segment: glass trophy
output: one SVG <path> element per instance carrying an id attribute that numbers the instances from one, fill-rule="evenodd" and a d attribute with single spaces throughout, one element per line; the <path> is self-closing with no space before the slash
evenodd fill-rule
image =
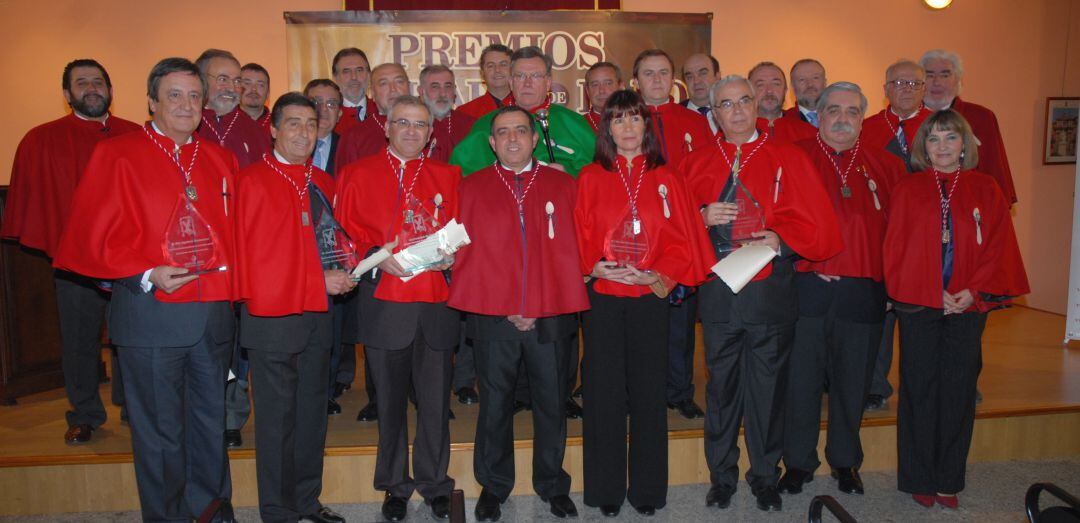
<path id="1" fill-rule="evenodd" d="M 718 258 L 722 259 L 735 250 L 749 243 L 761 239 L 753 234 L 765 230 L 765 215 L 764 211 L 741 182 L 736 179 L 730 188 L 720 197 L 720 202 L 733 203 L 737 205 L 737 214 L 733 221 L 725 225 L 718 225 L 709 228 L 709 235 Z"/>
<path id="2" fill-rule="evenodd" d="M 330 212 L 323 210 L 318 220 L 314 231 L 322 265 L 324 270 L 340 270 L 351 273 L 354 268 L 359 264 L 360 258 L 354 243 Z"/>
<path id="3" fill-rule="evenodd" d="M 620 268 L 628 266 L 640 269 L 644 266 L 648 257 L 650 248 L 649 239 L 639 215 L 633 212 L 632 208 L 628 207 L 623 216 L 606 235 L 604 245 L 604 255 L 607 260 L 616 262 Z"/>
<path id="4" fill-rule="evenodd" d="M 186 197 L 180 195 L 169 220 L 162 246 L 167 264 L 188 269 L 188 275 L 225 270 L 224 259 L 219 255 L 222 251 L 217 235 L 197 210 Z"/>
<path id="5" fill-rule="evenodd" d="M 433 236 L 441 226 L 423 206 L 421 201 L 411 194 L 406 199 L 404 207 L 402 228 L 399 237 L 399 245 L 402 251 L 407 251 L 406 257 L 409 264 L 410 271 L 415 274 L 434 266 L 442 264 L 446 255 L 437 249 L 438 243 Z"/>

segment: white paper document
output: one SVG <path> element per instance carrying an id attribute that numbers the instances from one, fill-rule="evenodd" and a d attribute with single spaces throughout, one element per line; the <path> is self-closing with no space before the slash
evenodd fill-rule
<path id="1" fill-rule="evenodd" d="M 395 259 L 405 271 L 412 274 L 401 279 L 406 282 L 435 265 L 440 264 L 446 255 L 452 255 L 462 246 L 468 245 L 471 241 L 464 226 L 456 221 L 456 219 L 451 219 L 443 228 L 424 239 L 394 254 Z"/>
<path id="2" fill-rule="evenodd" d="M 764 245 L 748 245 L 737 249 L 714 265 L 711 270 L 718 276 L 737 294 L 763 268 L 778 254 L 771 247 Z"/>
<path id="3" fill-rule="evenodd" d="M 373 269 L 386 259 L 390 257 L 390 252 L 383 248 L 381 248 L 360 262 L 351 274 L 353 280 L 358 281 L 364 274 Z"/>

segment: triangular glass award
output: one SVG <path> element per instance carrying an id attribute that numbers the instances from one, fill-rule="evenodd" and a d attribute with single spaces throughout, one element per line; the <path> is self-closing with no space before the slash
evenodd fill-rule
<path id="1" fill-rule="evenodd" d="M 631 266 L 639 269 L 643 267 L 647 260 L 650 248 L 649 239 L 640 216 L 633 212 L 633 208 L 628 205 L 622 218 L 616 222 L 615 227 L 608 231 L 604 243 L 604 255 L 607 260 L 616 262 L 619 267 Z"/>
<path id="2" fill-rule="evenodd" d="M 177 202 L 170 217 L 162 245 L 164 255 L 169 265 L 188 269 L 189 273 L 197 274 L 207 272 L 224 270 L 225 266 L 222 256 L 222 248 L 216 234 L 194 206 L 184 195 L 178 195 Z"/>

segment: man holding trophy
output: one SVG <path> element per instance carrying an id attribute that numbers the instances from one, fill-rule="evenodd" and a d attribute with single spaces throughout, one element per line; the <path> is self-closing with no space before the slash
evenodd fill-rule
<path id="1" fill-rule="evenodd" d="M 341 222 L 361 253 L 387 256 L 377 267 L 363 273 L 358 288 L 358 320 L 354 332 L 344 333 L 345 342 L 365 344 L 376 391 L 379 429 L 379 447 L 373 486 L 387 493 L 381 512 L 390 521 L 401 521 L 406 515 L 408 498 L 418 490 L 439 520 L 449 516 L 449 497 L 455 481 L 447 476 L 450 452 L 448 419 L 451 354 L 459 339 L 459 313 L 447 307 L 448 283 L 442 272 L 454 263 L 451 255 L 407 260 L 406 248 L 428 245 L 437 231 L 457 217 L 460 169 L 424 156 L 434 119 L 426 105 L 415 96 L 397 96 L 389 110 L 386 133 L 390 143 L 382 151 L 345 166 L 338 174 L 337 211 Z M 418 415 L 410 476 L 406 413 L 410 383 L 414 386 Z M 411 273 L 402 264 L 415 268 Z"/>

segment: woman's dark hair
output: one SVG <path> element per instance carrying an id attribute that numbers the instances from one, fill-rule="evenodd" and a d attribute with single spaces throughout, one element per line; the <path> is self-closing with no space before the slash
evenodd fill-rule
<path id="1" fill-rule="evenodd" d="M 652 169 L 666 163 L 661 150 L 659 139 L 654 131 L 650 111 L 642 98 L 637 92 L 629 90 L 620 90 L 611 95 L 605 105 L 598 127 L 598 135 L 594 160 L 607 170 L 614 171 L 617 167 L 618 148 L 611 133 L 610 125 L 613 119 L 627 116 L 638 115 L 642 117 L 644 124 L 644 132 L 642 148 L 646 163 L 646 169 Z"/>

